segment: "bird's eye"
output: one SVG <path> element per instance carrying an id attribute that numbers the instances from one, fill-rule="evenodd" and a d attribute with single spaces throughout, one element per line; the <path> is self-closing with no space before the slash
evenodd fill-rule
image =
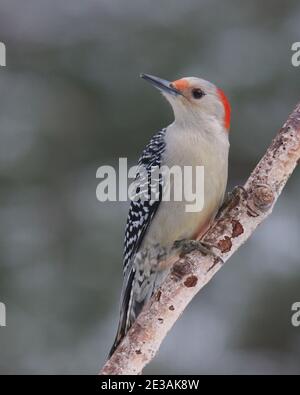
<path id="1" fill-rule="evenodd" d="M 192 92 L 193 98 L 198 99 L 202 98 L 204 96 L 204 92 L 199 88 L 196 88 L 192 90 Z"/>

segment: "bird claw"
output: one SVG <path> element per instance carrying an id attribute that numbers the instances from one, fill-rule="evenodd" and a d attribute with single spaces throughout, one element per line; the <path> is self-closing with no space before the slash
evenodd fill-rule
<path id="1" fill-rule="evenodd" d="M 175 249 L 180 249 L 180 255 L 185 255 L 191 253 L 189 252 L 197 251 L 201 252 L 204 256 L 208 256 L 206 255 L 212 256 L 215 260 L 215 264 L 219 262 L 223 264 L 224 262 L 221 257 L 216 254 L 212 249 L 217 247 L 212 244 L 205 242 L 201 240 L 197 240 L 181 239 L 183 240 L 178 240 L 174 242 L 173 247 Z"/>
<path id="2" fill-rule="evenodd" d="M 239 185 L 238 185 L 234 187 L 232 191 L 228 192 L 228 193 L 223 202 L 221 206 L 218 211 L 217 216 L 216 214 L 216 219 L 220 218 L 224 210 L 232 206 L 231 205 L 232 201 L 236 198 L 240 198 L 246 200 L 248 197 L 248 192 L 243 186 Z"/>
<path id="3" fill-rule="evenodd" d="M 238 185 L 234 187 L 232 191 L 230 191 L 227 195 L 227 197 L 224 202 L 228 204 L 230 201 L 236 197 L 241 198 L 245 200 L 248 198 L 248 191 L 243 187 L 245 186 Z"/>

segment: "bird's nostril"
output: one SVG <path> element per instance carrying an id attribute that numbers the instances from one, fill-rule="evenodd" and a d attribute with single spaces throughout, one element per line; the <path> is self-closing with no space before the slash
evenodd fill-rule
<path id="1" fill-rule="evenodd" d="M 180 90 L 179 90 L 173 82 L 172 81 L 169 85 L 169 87 L 175 91 L 176 93 L 181 95 L 182 94 Z"/>

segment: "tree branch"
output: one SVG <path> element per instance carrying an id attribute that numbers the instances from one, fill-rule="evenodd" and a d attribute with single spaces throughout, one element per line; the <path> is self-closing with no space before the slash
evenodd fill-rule
<path id="1" fill-rule="evenodd" d="M 300 102 L 282 128 L 261 160 L 252 173 L 244 186 L 244 190 L 236 190 L 226 207 L 222 209 L 220 214 L 206 235 L 205 241 L 214 245 L 219 256 L 226 262 L 237 249 L 249 238 L 256 228 L 271 212 L 281 192 L 300 159 Z M 170 273 L 160 288 L 145 307 L 128 333 L 110 359 L 106 363 L 100 374 L 124 375 L 129 374 L 133 375 L 140 374 L 147 363 L 153 359 L 166 335 L 175 323 L 186 307 L 203 286 L 207 284 L 223 265 L 211 256 L 204 256 L 196 251 L 182 257 L 178 257 Z"/>

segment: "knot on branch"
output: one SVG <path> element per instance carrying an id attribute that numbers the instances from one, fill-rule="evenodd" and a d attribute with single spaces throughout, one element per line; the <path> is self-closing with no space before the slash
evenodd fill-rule
<path id="1" fill-rule="evenodd" d="M 272 206 L 275 200 L 275 196 L 273 190 L 267 185 L 258 185 L 254 188 L 253 197 L 253 202 L 255 206 L 256 207 L 261 211 L 265 212 L 266 211 Z"/>

